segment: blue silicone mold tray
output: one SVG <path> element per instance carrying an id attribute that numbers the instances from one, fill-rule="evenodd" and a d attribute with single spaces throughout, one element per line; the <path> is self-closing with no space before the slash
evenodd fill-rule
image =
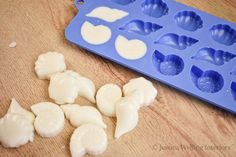
<path id="1" fill-rule="evenodd" d="M 75 4 L 79 11 L 65 31 L 66 38 L 71 42 L 96 54 L 120 64 L 173 87 L 233 113 L 236 114 L 236 25 L 232 23 L 187 6 L 171 0 L 103 0 L 96 1 L 92 0 L 85 0 L 85 2 L 76 0 Z M 115 46 L 115 41 L 119 34 L 130 40 L 135 39 L 143 41 L 147 46 L 147 53 L 142 58 L 135 60 L 129 60 L 121 57 L 117 52 Z M 83 39 L 81 35 L 81 26 L 86 20 L 94 25 L 103 25 L 109 27 L 112 33 L 110 40 L 103 44 L 97 45 L 90 44 Z M 101 19 L 85 16 L 96 8 L 103 6 L 124 11 L 129 15 L 114 22 L 108 22 Z"/>

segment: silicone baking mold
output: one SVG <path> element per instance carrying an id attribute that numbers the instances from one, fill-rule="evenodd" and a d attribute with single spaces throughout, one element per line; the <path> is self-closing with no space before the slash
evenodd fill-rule
<path id="1" fill-rule="evenodd" d="M 71 42 L 93 53 L 113 61 L 161 82 L 196 97 L 209 103 L 236 114 L 236 25 L 232 23 L 209 14 L 171 0 L 101 0 L 97 1 L 89 0 L 75 0 L 75 4 L 79 11 L 65 30 L 65 36 Z M 141 58 L 132 56 L 132 54 L 126 59 L 117 52 L 117 46 L 125 46 L 120 49 L 126 53 L 135 53 L 132 46 L 130 41 L 138 43 L 144 43 L 147 45 L 142 45 Z M 92 36 L 94 33 L 89 33 L 89 38 L 85 37 L 86 33 L 80 31 L 84 23 L 91 25 L 93 30 L 97 36 Z M 111 35 L 105 41 L 101 29 L 111 30 Z M 125 39 L 118 45 L 114 45 L 118 37 Z M 98 41 L 103 38 L 103 42 L 90 42 L 85 39 L 94 40 Z"/>

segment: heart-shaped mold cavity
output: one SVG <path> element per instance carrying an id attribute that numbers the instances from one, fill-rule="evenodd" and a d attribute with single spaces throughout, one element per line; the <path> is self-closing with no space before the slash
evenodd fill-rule
<path id="1" fill-rule="evenodd" d="M 123 5 L 127 5 L 136 1 L 137 0 L 110 0 L 118 4 Z"/>
<path id="2" fill-rule="evenodd" d="M 190 46 L 191 46 L 196 43 L 198 42 L 198 40 L 190 37 L 184 36 L 180 36 L 176 34 L 172 33 L 168 33 L 168 34 L 163 35 L 159 40 L 154 43 L 158 44 L 162 44 L 179 50 L 183 50 Z"/>
<path id="3" fill-rule="evenodd" d="M 214 40 L 219 43 L 223 44 L 227 46 L 233 45 L 236 41 L 236 31 L 228 25 L 218 24 L 219 25 L 214 25 L 210 30 L 213 41 Z"/>
<path id="4" fill-rule="evenodd" d="M 203 71 L 199 68 L 195 66 L 194 65 L 191 69 L 191 74 L 192 80 L 196 87 L 203 92 L 208 93 L 215 93 L 219 91 L 223 88 L 224 84 L 224 81 L 222 76 L 217 72 L 212 70 L 206 71 L 205 72 Z"/>
<path id="5" fill-rule="evenodd" d="M 166 3 L 165 3 L 161 0 L 145 0 L 142 4 L 141 6 L 142 8 L 143 13 L 147 15 L 152 17 L 159 18 L 167 14 L 168 14 L 169 9 Z"/>
<path id="6" fill-rule="evenodd" d="M 236 82 L 232 82 L 231 87 L 231 92 L 234 99 L 236 102 Z"/>
<path id="7" fill-rule="evenodd" d="M 142 20 L 133 20 L 129 22 L 122 27 L 118 29 L 123 30 L 127 30 L 128 32 L 132 32 L 142 35 L 148 35 L 153 32 L 155 32 L 163 27 L 159 25 L 154 23 L 141 21 Z"/>
<path id="8" fill-rule="evenodd" d="M 170 55 L 164 56 L 163 54 L 156 50 L 153 54 L 152 59 L 154 65 L 158 71 L 164 75 L 170 76 L 174 76 L 179 74 L 183 71 L 184 67 L 184 64 L 183 59 L 176 55 Z"/>
<path id="9" fill-rule="evenodd" d="M 216 50 L 212 48 L 203 48 L 199 50 L 196 55 L 191 58 L 193 59 L 206 61 L 219 66 L 222 65 L 236 57 L 236 55 L 235 55 L 231 53 L 220 50 Z"/>
<path id="10" fill-rule="evenodd" d="M 197 31 L 195 30 L 199 29 L 203 27 L 203 22 L 200 16 L 195 13 L 196 12 L 190 11 L 183 11 L 178 13 L 177 12 L 177 16 L 176 14 L 174 18 L 175 19 L 175 23 L 181 28 L 185 30 L 192 31 Z"/>

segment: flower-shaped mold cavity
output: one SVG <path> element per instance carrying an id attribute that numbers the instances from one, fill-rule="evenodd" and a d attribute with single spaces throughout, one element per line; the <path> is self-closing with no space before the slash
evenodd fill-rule
<path id="1" fill-rule="evenodd" d="M 155 18 L 159 18 L 167 14 L 168 14 L 169 9 L 166 3 L 165 3 L 161 0 L 145 0 L 142 4 L 141 6 L 142 8 L 143 13 L 147 15 Z"/>
<path id="2" fill-rule="evenodd" d="M 170 55 L 164 56 L 163 54 L 156 50 L 153 55 L 152 58 L 153 63 L 157 70 L 164 75 L 170 76 L 174 76 L 177 75 L 183 71 L 184 67 L 184 63 L 182 59 L 178 56 L 174 55 Z"/>
<path id="3" fill-rule="evenodd" d="M 154 43 L 158 44 L 162 44 L 179 50 L 183 50 L 190 46 L 191 46 L 199 41 L 195 39 L 190 37 L 184 36 L 180 36 L 176 34 L 172 33 L 168 33 L 168 34 L 163 35 L 159 40 Z"/>
<path id="4" fill-rule="evenodd" d="M 133 20 L 129 22 L 119 29 L 122 30 L 127 30 L 128 32 L 132 32 L 142 35 L 148 35 L 153 32 L 155 32 L 163 27 L 159 25 L 154 23 L 141 21 L 142 20 Z"/>
<path id="5" fill-rule="evenodd" d="M 176 14 L 174 18 L 177 25 L 181 28 L 185 30 L 192 31 L 197 31 L 195 30 L 199 29 L 203 27 L 203 22 L 200 16 L 195 13 L 196 12 L 190 11 L 181 11 L 183 12 L 179 12 L 177 15 Z"/>
<path id="6" fill-rule="evenodd" d="M 195 66 L 194 65 L 191 69 L 191 74 L 192 80 L 196 87 L 203 92 L 208 93 L 215 93 L 219 91 L 223 88 L 224 84 L 224 82 L 223 78 L 218 72 L 210 70 L 204 72 L 199 68 Z"/>
<path id="7" fill-rule="evenodd" d="M 219 43 L 223 44 L 227 46 L 233 45 L 236 41 L 236 31 L 228 25 L 217 24 L 219 25 L 214 25 L 210 30 L 212 38 L 212 39 Z"/>
<path id="8" fill-rule="evenodd" d="M 123 5 L 127 5 L 136 1 L 137 0 L 110 0 L 118 4 Z"/>
<path id="9" fill-rule="evenodd" d="M 231 92 L 234 99 L 236 102 L 236 82 L 232 82 L 231 87 Z"/>
<path id="10" fill-rule="evenodd" d="M 196 55 L 191 58 L 193 59 L 206 61 L 219 66 L 222 65 L 236 57 L 236 55 L 235 55 L 231 53 L 220 50 L 216 50 L 212 48 L 203 48 L 199 50 Z"/>

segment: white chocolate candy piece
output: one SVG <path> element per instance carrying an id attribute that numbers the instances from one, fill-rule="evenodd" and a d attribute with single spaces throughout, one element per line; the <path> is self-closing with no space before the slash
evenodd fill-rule
<path id="1" fill-rule="evenodd" d="M 81 77 L 80 74 L 74 71 L 70 70 L 66 70 L 64 73 L 75 78 L 75 79 L 79 79 L 77 78 Z"/>
<path id="2" fill-rule="evenodd" d="M 51 76 L 56 73 L 64 71 L 66 68 L 65 60 L 63 55 L 57 52 L 48 52 L 44 54 L 41 54 L 38 58 L 38 59 L 35 63 L 35 71 L 39 78 L 42 79 L 50 79 Z"/>
<path id="3" fill-rule="evenodd" d="M 62 73 L 58 73 L 52 76 L 50 80 L 49 89 L 48 87 L 49 93 L 49 97 L 53 99 L 57 104 L 74 103 L 75 99 L 77 98 L 79 89 L 78 86 L 78 80 L 74 77 L 73 76 L 68 74 L 68 72 L 64 72 Z"/>
<path id="4" fill-rule="evenodd" d="M 95 103 L 95 97 L 96 89 L 94 83 L 89 79 L 85 77 L 81 77 L 83 76 L 77 78 L 78 82 L 78 86 L 79 90 L 78 95 L 85 98 L 89 100 L 90 102 Z"/>
<path id="5" fill-rule="evenodd" d="M 85 155 L 87 153 L 91 155 L 98 155 L 102 153 L 107 149 L 108 141 L 107 136 L 104 130 L 98 126 L 93 124 L 85 124 L 75 129 L 75 130 L 72 135 L 70 141 L 70 150 L 72 157 L 81 157 Z"/>
<path id="6" fill-rule="evenodd" d="M 141 105 L 143 106 L 147 106 L 151 104 L 155 99 L 155 98 L 157 95 L 157 91 L 156 89 L 151 82 L 146 79 L 142 77 L 139 78 L 131 79 L 128 83 L 123 86 L 123 92 L 126 97 L 135 91 L 140 91 L 144 97 L 143 102 Z"/>
<path id="7" fill-rule="evenodd" d="M 35 122 L 34 123 L 35 129 L 40 136 L 45 137 L 53 137 L 57 135 L 61 132 L 64 127 L 65 117 L 64 119 L 64 114 L 61 108 L 57 105 L 53 103 L 47 102 L 41 102 L 43 103 L 39 103 L 32 106 L 31 107 L 32 110 L 36 116 Z"/>
<path id="8" fill-rule="evenodd" d="M 127 101 L 129 100 L 125 98 L 121 98 L 116 104 L 116 110 L 117 122 L 115 132 L 115 138 L 119 138 L 124 134 L 134 129 L 136 126 L 138 122 L 138 110 L 136 109 L 134 104 L 132 104 L 132 101 Z"/>
<path id="9" fill-rule="evenodd" d="M 118 20 L 123 18 L 129 14 L 129 13 L 126 12 L 121 10 L 116 9 L 112 9 L 108 7 L 101 6 L 96 8 L 88 14 L 85 16 L 101 19 L 107 22 L 114 22 Z"/>
<path id="10" fill-rule="evenodd" d="M 33 142 L 34 138 L 34 129 L 33 125 L 30 120 L 29 120 L 24 116 L 20 114 L 10 113 L 9 113 L 4 116 L 4 117 L 0 119 L 0 141 L 3 146 L 9 148 L 15 148 L 25 144 L 29 142 L 29 141 Z"/>
<path id="11" fill-rule="evenodd" d="M 91 123 L 99 126 L 103 128 L 106 128 L 106 124 L 104 123 L 101 115 L 99 111 L 95 108 L 91 106 L 82 106 L 75 104 L 71 104 L 67 105 L 62 105 L 61 107 L 65 114 L 67 119 L 71 121 L 70 122 L 74 127 L 78 127 L 84 124 Z"/>
<path id="12" fill-rule="evenodd" d="M 33 113 L 23 108 L 15 99 L 16 98 L 12 98 L 12 100 L 9 108 L 7 113 L 12 113 L 19 114 L 25 117 L 33 124 L 35 117 Z"/>
<path id="13" fill-rule="evenodd" d="M 142 41 L 137 39 L 129 40 L 123 36 L 119 35 L 116 39 L 115 42 L 115 46 L 116 50 L 120 56 L 126 59 L 131 60 L 136 60 L 141 58 L 145 55 L 147 51 L 147 47 L 145 43 Z"/>
<path id="14" fill-rule="evenodd" d="M 122 97 L 122 92 L 119 86 L 118 86 L 114 84 L 107 84 L 103 86 L 97 91 L 96 99 L 97 103 L 97 106 L 102 113 L 107 116 L 111 117 L 115 117 L 116 115 L 115 107 L 115 103 Z"/>
<path id="15" fill-rule="evenodd" d="M 98 25 L 96 26 L 87 21 L 83 23 L 81 27 L 81 34 L 83 39 L 90 44 L 97 45 L 103 44 L 110 40 L 112 34 L 110 28 L 109 28 L 106 26 L 102 25 Z"/>

